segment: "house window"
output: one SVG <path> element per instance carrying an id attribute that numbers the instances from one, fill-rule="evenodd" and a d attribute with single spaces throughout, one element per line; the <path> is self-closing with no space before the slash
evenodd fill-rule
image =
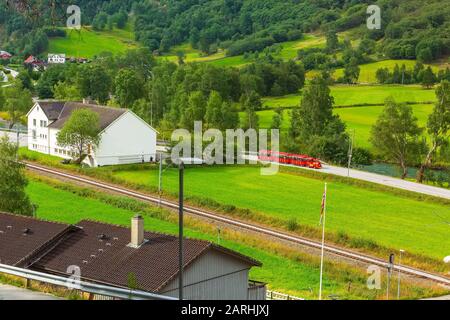
<path id="1" fill-rule="evenodd" d="M 36 130 L 32 130 L 32 135 L 33 139 L 36 139 L 37 135 Z"/>
<path id="2" fill-rule="evenodd" d="M 36 126 L 36 119 L 33 119 L 33 126 Z"/>

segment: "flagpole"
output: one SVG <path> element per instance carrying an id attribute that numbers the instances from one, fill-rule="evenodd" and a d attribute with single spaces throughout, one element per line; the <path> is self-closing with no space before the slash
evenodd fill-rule
<path id="1" fill-rule="evenodd" d="M 325 188 L 324 195 L 325 193 L 324 206 L 323 212 L 322 229 L 322 237 L 321 256 L 320 275 L 320 279 L 319 296 L 319 300 L 322 300 L 322 293 L 323 279 L 323 275 L 324 255 L 324 251 L 325 237 L 325 233 L 326 213 L 326 203 L 327 187 L 327 183 L 325 183 Z"/>

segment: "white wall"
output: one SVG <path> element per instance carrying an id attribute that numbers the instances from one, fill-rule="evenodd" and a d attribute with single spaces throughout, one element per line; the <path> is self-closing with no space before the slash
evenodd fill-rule
<path id="1" fill-rule="evenodd" d="M 47 127 L 50 123 L 50 122 L 45 114 L 42 110 L 40 106 L 36 103 L 33 107 L 28 116 L 28 149 L 34 151 L 45 153 L 49 153 L 49 131 Z M 41 126 L 41 121 L 45 121 L 47 126 Z M 33 136 L 33 132 L 35 132 L 35 139 Z"/>
<path id="2" fill-rule="evenodd" d="M 128 111 L 107 128 L 101 135 L 101 140 L 99 145 L 95 152 L 95 158 L 97 165 L 102 166 L 129 163 L 137 163 L 142 162 L 142 158 L 146 162 L 155 161 L 156 149 L 156 131 L 135 115 L 132 112 Z"/>

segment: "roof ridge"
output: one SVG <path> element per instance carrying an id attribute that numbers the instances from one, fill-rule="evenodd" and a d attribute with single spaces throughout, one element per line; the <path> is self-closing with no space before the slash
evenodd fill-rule
<path id="1" fill-rule="evenodd" d="M 115 110 L 120 110 L 125 112 L 129 110 L 128 109 L 119 107 L 110 106 L 93 104 L 91 103 L 87 103 L 72 101 L 67 101 L 66 100 L 65 105 L 69 103 L 75 104 L 83 106 L 98 108 L 108 109 Z"/>
<path id="2" fill-rule="evenodd" d="M 75 226 L 79 226 L 82 222 L 90 222 L 102 225 L 118 227 L 126 229 L 132 229 L 128 226 L 118 224 L 114 224 L 101 221 L 99 221 L 91 219 L 85 219 L 78 221 L 75 225 Z M 198 239 L 185 236 L 182 238 L 189 240 L 198 242 L 202 242 L 206 244 L 213 245 L 213 242 L 206 240 Z M 166 233 L 155 231 L 144 230 L 144 232 L 152 233 L 154 234 L 167 236 L 177 238 L 179 236 Z"/>

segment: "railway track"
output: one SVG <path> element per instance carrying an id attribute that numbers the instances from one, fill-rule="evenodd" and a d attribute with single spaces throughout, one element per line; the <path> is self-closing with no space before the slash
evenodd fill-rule
<path id="1" fill-rule="evenodd" d="M 321 243 L 316 241 L 297 236 L 294 236 L 280 231 L 271 229 L 254 224 L 237 220 L 214 213 L 188 206 L 184 206 L 184 210 L 189 214 L 230 225 L 254 232 L 271 236 L 289 242 L 317 249 L 321 249 Z M 86 184 L 141 200 L 158 204 L 173 209 L 178 209 L 178 203 L 162 199 L 117 186 L 72 174 L 25 162 L 25 166 L 29 169 L 38 172 L 42 172 Z M 387 262 L 381 259 L 358 253 L 330 245 L 325 245 L 325 251 L 339 256 L 344 257 L 385 268 L 389 267 Z M 403 265 L 394 265 L 393 269 L 402 273 L 411 275 L 422 278 L 448 286 L 450 286 L 450 279 L 446 277 L 436 274 Z"/>

